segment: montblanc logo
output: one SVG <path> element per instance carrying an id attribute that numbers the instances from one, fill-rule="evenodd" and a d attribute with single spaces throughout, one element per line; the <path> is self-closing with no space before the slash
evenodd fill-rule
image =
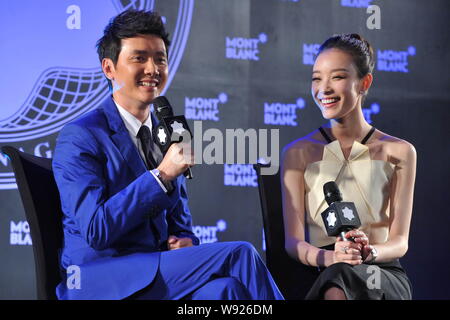
<path id="1" fill-rule="evenodd" d="M 408 57 L 416 55 L 416 49 L 414 46 L 410 46 L 407 50 L 403 51 L 387 50 L 377 50 L 377 71 L 395 72 L 408 73 L 409 71 L 408 67 L 409 63 Z"/>
<path id="2" fill-rule="evenodd" d="M 303 98 L 298 98 L 296 103 L 265 102 L 264 105 L 264 124 L 274 125 L 297 126 L 297 110 L 305 108 L 305 102 Z"/>
<path id="3" fill-rule="evenodd" d="M 183 125 L 183 124 L 175 120 L 174 122 L 169 125 L 172 127 L 173 132 L 174 132 L 180 135 L 184 135 L 183 134 L 186 130 Z"/>
<path id="4" fill-rule="evenodd" d="M 227 59 L 247 60 L 254 61 L 259 61 L 259 45 L 267 43 L 268 39 L 267 35 L 264 33 L 260 33 L 257 38 L 253 38 L 235 37 L 234 38 L 226 37 L 226 53 L 225 55 Z"/>
<path id="5" fill-rule="evenodd" d="M 258 185 L 257 180 L 257 176 L 252 164 L 224 164 L 224 185 L 227 186 L 250 187 L 257 187 Z"/>
<path id="6" fill-rule="evenodd" d="M 314 65 L 314 62 L 317 56 L 320 46 L 320 44 L 314 43 L 310 44 L 304 43 L 302 47 L 303 49 L 302 63 L 305 65 Z"/>
<path id="7" fill-rule="evenodd" d="M 167 140 L 168 137 L 164 129 L 165 128 L 160 127 L 158 130 L 157 134 L 158 140 L 161 145 L 165 145 L 168 141 Z"/>
<path id="8" fill-rule="evenodd" d="M 352 212 L 354 211 L 347 207 L 343 207 L 345 208 L 342 210 L 344 218 L 345 218 L 350 221 L 354 219 L 355 217 L 354 213 Z"/>
<path id="9" fill-rule="evenodd" d="M 336 217 L 336 213 L 333 211 L 329 211 L 326 219 L 329 227 L 335 227 L 337 219 Z"/>
<path id="10" fill-rule="evenodd" d="M 225 220 L 221 219 L 222 220 L 218 220 L 215 226 L 204 226 L 196 225 L 198 226 L 193 226 L 193 231 L 196 237 L 199 238 L 201 244 L 206 243 L 213 243 L 219 241 L 218 236 L 218 232 L 224 232 L 227 228 L 227 224 Z"/>
<path id="11" fill-rule="evenodd" d="M 374 102 L 374 103 L 371 104 L 369 108 L 362 108 L 362 111 L 365 119 L 370 125 L 372 122 L 371 116 L 374 114 L 378 114 L 380 111 L 380 106 L 379 104 Z"/>
<path id="12" fill-rule="evenodd" d="M 224 105 L 228 100 L 227 94 L 222 92 L 218 96 L 214 98 L 196 97 L 185 97 L 185 115 L 186 119 L 199 120 L 208 120 L 216 122 L 220 120 L 219 109 L 220 105 Z"/>
<path id="13" fill-rule="evenodd" d="M 32 241 L 30 233 L 30 229 L 29 225 L 27 221 L 20 221 L 18 222 L 10 221 L 10 245 L 32 245 Z"/>

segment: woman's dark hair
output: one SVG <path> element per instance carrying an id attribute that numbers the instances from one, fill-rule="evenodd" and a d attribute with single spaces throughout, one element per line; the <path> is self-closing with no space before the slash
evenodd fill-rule
<path id="1" fill-rule="evenodd" d="M 139 10 L 126 10 L 113 18 L 104 30 L 104 35 L 96 42 L 97 51 L 100 62 L 105 58 L 110 58 L 116 66 L 121 49 L 121 39 L 124 39 L 134 37 L 140 34 L 151 34 L 160 37 L 163 41 L 166 47 L 167 55 L 170 42 L 161 17 L 158 13 L 149 11 Z M 108 79 L 109 85 L 111 89 L 111 81 Z"/>
<path id="2" fill-rule="evenodd" d="M 362 78 L 369 73 L 372 73 L 374 68 L 374 54 L 372 46 L 370 45 L 368 41 L 358 34 L 353 33 L 351 34 L 344 34 L 334 35 L 325 41 L 319 48 L 318 55 L 323 51 L 329 49 L 339 49 L 351 55 L 356 66 L 359 78 Z"/>

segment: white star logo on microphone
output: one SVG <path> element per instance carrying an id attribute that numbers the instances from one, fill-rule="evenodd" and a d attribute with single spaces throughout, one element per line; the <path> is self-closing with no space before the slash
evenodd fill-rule
<path id="1" fill-rule="evenodd" d="M 326 218 L 329 227 L 334 227 L 337 220 L 336 216 L 334 211 L 330 211 L 328 214 L 327 219 Z"/>
<path id="2" fill-rule="evenodd" d="M 343 211 L 343 215 L 346 219 L 350 220 L 350 221 L 354 219 L 355 217 L 352 210 L 350 208 L 346 207 L 343 207 L 345 208 L 341 211 Z"/>
<path id="3" fill-rule="evenodd" d="M 158 133 L 157 135 L 159 140 L 161 144 L 165 144 L 166 142 L 167 136 L 163 128 L 159 128 Z"/>
<path id="4" fill-rule="evenodd" d="M 174 121 L 171 125 L 172 128 L 175 133 L 182 135 L 185 130 L 182 123 L 178 122 L 179 121 Z"/>

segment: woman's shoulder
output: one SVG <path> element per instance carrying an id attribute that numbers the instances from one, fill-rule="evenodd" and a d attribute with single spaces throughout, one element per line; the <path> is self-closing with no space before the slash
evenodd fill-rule
<path id="1" fill-rule="evenodd" d="M 320 135 L 318 130 L 316 130 L 312 132 L 305 136 L 295 140 L 285 146 L 283 150 L 284 153 L 289 152 L 308 151 L 312 151 L 316 149 L 323 149 L 325 142 L 324 144 L 323 137 L 321 140 L 321 135 Z"/>
<path id="2" fill-rule="evenodd" d="M 415 148 L 412 143 L 405 140 L 385 133 L 377 129 L 377 139 L 382 146 L 384 151 L 387 155 L 391 163 L 397 164 L 403 161 L 407 161 L 412 158 L 416 158 L 416 152 Z"/>
<path id="3" fill-rule="evenodd" d="M 290 162 L 299 164 L 302 169 L 306 168 L 306 164 L 317 161 L 321 159 L 323 152 L 324 145 L 326 144 L 323 139 L 318 130 L 316 130 L 303 137 L 300 138 L 293 141 L 284 147 L 283 152 L 283 158 L 285 163 Z"/>

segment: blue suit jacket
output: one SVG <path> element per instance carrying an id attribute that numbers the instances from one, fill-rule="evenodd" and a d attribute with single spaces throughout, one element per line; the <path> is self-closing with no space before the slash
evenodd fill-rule
<path id="1" fill-rule="evenodd" d="M 191 237 L 195 245 L 199 242 L 192 232 L 192 223 L 187 201 L 185 178 L 181 175 L 175 182 L 175 191 L 169 196 L 164 192 L 154 177 L 146 168 L 144 163 L 131 139 L 112 98 L 108 98 L 99 108 L 68 124 L 63 128 L 58 138 L 53 161 L 53 168 L 56 182 L 59 188 L 63 213 L 64 242 L 60 261 L 63 273 L 63 280 L 57 287 L 57 296 L 61 299 L 122 299 L 150 284 L 154 278 L 158 269 L 160 253 L 158 239 L 167 240 L 168 235 Z M 72 265 L 79 267 L 79 286 L 66 286 L 66 276 L 72 284 L 76 273 L 66 274 L 66 269 Z M 158 236 L 154 235 L 157 228 Z"/>

